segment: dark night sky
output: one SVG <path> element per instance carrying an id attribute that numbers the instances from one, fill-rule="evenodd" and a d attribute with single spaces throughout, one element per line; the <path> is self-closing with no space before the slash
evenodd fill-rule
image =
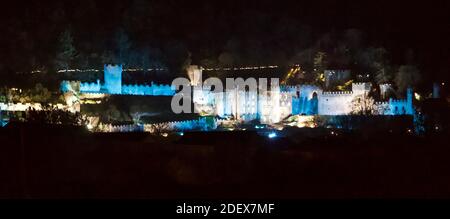
<path id="1" fill-rule="evenodd" d="M 216 42 L 222 42 L 232 36 L 238 36 L 245 33 L 238 32 L 236 27 L 244 24 L 243 20 L 260 12 L 275 19 L 282 17 L 296 20 L 317 30 L 324 32 L 349 28 L 357 28 L 363 30 L 367 35 L 368 41 L 387 47 L 392 53 L 395 62 L 401 62 L 406 49 L 411 48 L 415 51 L 416 57 L 426 71 L 440 78 L 448 78 L 448 63 L 450 63 L 449 43 L 450 35 L 450 2 L 445 0 L 434 1 L 430 0 L 426 1 L 355 1 L 344 0 L 338 1 L 319 1 L 315 0 L 303 1 L 271 1 L 221 0 L 199 1 L 195 0 L 183 1 L 165 0 L 167 1 L 151 1 L 151 5 L 158 5 L 158 16 L 148 15 L 155 25 L 149 31 L 159 40 L 176 38 L 185 40 L 195 57 L 195 50 L 207 46 L 214 46 Z M 97 1 L 96 17 L 80 17 L 70 9 L 90 6 L 89 1 L 77 1 L 17 1 L 3 6 L 3 12 L 0 24 L 2 29 L 14 27 L 15 21 L 29 19 L 27 27 L 20 27 L 44 32 L 51 23 L 48 12 L 60 7 L 65 8 L 70 17 L 66 22 L 79 29 L 83 28 L 94 31 L 98 29 L 114 29 L 120 21 L 118 14 L 123 13 L 132 2 L 115 0 L 107 1 Z M 2 46 L 12 42 L 6 33 L 0 37 Z"/>

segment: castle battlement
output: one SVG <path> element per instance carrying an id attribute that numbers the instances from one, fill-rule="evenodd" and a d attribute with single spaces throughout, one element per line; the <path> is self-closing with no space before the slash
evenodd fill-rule
<path id="1" fill-rule="evenodd" d="M 372 84 L 369 82 L 353 82 L 352 85 L 352 89 L 367 90 L 369 90 L 371 88 Z"/>
<path id="2" fill-rule="evenodd" d="M 284 90 L 295 89 L 301 89 L 299 88 L 303 85 L 280 85 L 280 89 Z"/>
<path id="3" fill-rule="evenodd" d="M 88 95 L 95 95 L 102 94 L 102 95 L 106 93 L 102 92 L 98 91 L 100 92 L 83 92 L 83 94 Z"/>
<path id="4" fill-rule="evenodd" d="M 294 94 L 290 91 L 280 91 L 280 94 L 283 95 L 292 95 Z"/>
<path id="5" fill-rule="evenodd" d="M 373 104 L 378 105 L 386 105 L 390 103 L 387 101 L 378 101 Z"/>
<path id="6" fill-rule="evenodd" d="M 61 83 L 81 83 L 81 81 L 77 80 L 62 80 Z"/>
<path id="7" fill-rule="evenodd" d="M 408 101 L 405 99 L 392 99 L 392 97 L 389 101 L 389 102 L 396 103 L 405 103 Z"/>
<path id="8" fill-rule="evenodd" d="M 97 80 L 97 82 L 80 82 L 80 86 L 95 86 L 100 84 L 100 80 Z"/>
<path id="9" fill-rule="evenodd" d="M 360 85 L 360 86 L 368 84 L 372 85 L 371 84 L 370 82 L 353 82 L 352 84 L 356 85 Z"/>
<path id="10" fill-rule="evenodd" d="M 325 96 L 342 96 L 340 95 L 345 96 L 354 94 L 353 93 L 353 91 L 325 91 L 320 95 Z"/>

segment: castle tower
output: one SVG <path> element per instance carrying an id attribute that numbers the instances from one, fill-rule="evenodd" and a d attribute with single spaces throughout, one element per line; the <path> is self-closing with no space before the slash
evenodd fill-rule
<path id="1" fill-rule="evenodd" d="M 113 65 L 107 64 L 109 65 L 104 65 L 104 72 L 105 88 L 109 94 L 121 94 L 122 92 L 122 65 Z"/>
<path id="2" fill-rule="evenodd" d="M 203 90 L 202 81 L 202 68 L 196 65 L 191 65 L 186 69 L 190 82 L 191 87 L 192 85 L 192 99 L 195 107 L 197 106 L 196 104 L 204 105 L 206 100 L 207 99 L 206 94 Z"/>
<path id="3" fill-rule="evenodd" d="M 190 80 L 192 86 L 198 86 L 202 84 L 202 68 L 196 65 L 190 65 L 187 69 L 187 73 Z"/>
<path id="4" fill-rule="evenodd" d="M 380 89 L 380 94 L 382 99 L 386 99 L 389 91 L 392 89 L 392 85 L 387 83 L 385 84 L 381 84 L 379 85 Z"/>
<path id="5" fill-rule="evenodd" d="M 372 84 L 368 82 L 365 82 L 361 83 L 352 83 L 352 91 L 354 96 L 356 96 L 365 94 L 367 95 L 370 91 Z"/>

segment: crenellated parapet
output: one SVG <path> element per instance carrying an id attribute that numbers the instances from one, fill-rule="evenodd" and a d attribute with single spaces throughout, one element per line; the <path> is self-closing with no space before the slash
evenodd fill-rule
<path id="1" fill-rule="evenodd" d="M 295 95 L 295 92 L 287 91 L 280 91 L 280 95 L 290 96 Z"/>
<path id="2" fill-rule="evenodd" d="M 335 97 L 333 96 L 344 96 L 353 95 L 353 91 L 325 91 L 321 93 L 321 96 L 327 97 L 331 96 Z"/>
<path id="3" fill-rule="evenodd" d="M 152 86 L 140 84 L 130 84 L 126 85 L 123 85 L 122 88 L 122 94 L 125 95 L 151 95 L 153 94 L 153 90 Z"/>
<path id="4" fill-rule="evenodd" d="M 0 102 L 0 110 L 5 111 L 20 111 L 35 110 L 39 111 L 45 109 L 45 107 L 40 103 L 6 103 Z M 67 105 L 64 105 L 60 103 L 56 103 L 58 104 L 49 104 L 49 106 L 54 107 L 61 110 L 68 110 L 68 109 Z"/>
<path id="5" fill-rule="evenodd" d="M 372 83 L 368 82 L 353 82 L 352 85 L 352 90 L 370 90 L 371 86 L 372 88 Z"/>
<path id="6" fill-rule="evenodd" d="M 291 92 L 295 92 L 300 90 L 302 85 L 281 85 L 280 88 L 281 91 Z"/>
<path id="7" fill-rule="evenodd" d="M 157 84 L 152 82 L 151 85 L 153 88 L 153 95 L 158 96 L 158 95 L 167 96 L 173 96 L 175 93 L 175 87 L 171 86 L 173 85 L 163 84 Z"/>
<path id="8" fill-rule="evenodd" d="M 171 85 L 165 84 L 157 84 L 152 82 L 151 85 L 145 84 L 133 84 L 123 85 L 121 94 L 126 95 L 139 95 L 158 96 L 173 96 L 175 93 L 175 89 L 176 88 Z"/>
<path id="9" fill-rule="evenodd" d="M 385 105 L 390 103 L 387 101 L 377 101 L 373 103 L 375 104 L 373 105 Z"/>
<path id="10" fill-rule="evenodd" d="M 93 92 L 95 93 L 100 92 L 101 88 L 100 80 L 97 80 L 97 82 L 80 82 L 80 92 L 85 92 L 83 93 L 89 92 Z"/>
<path id="11" fill-rule="evenodd" d="M 89 92 L 85 92 L 81 93 L 85 96 L 88 95 L 88 96 L 99 95 L 103 95 L 103 96 L 107 94 L 101 91 L 96 92 L 92 91 L 93 92 L 87 91 Z"/>
<path id="12" fill-rule="evenodd" d="M 98 127 L 98 131 L 101 132 L 144 132 L 144 127 L 140 125 L 131 124 L 125 125 L 120 125 L 104 124 L 100 124 Z"/>
<path id="13" fill-rule="evenodd" d="M 144 124 L 144 128 L 142 129 L 146 132 L 148 132 L 152 133 L 156 131 L 154 127 L 159 127 L 164 130 L 161 131 L 177 131 L 198 130 L 206 130 L 212 128 L 216 128 L 218 120 L 214 119 L 212 124 L 208 124 L 206 120 L 207 119 L 203 117 L 196 120 L 173 121 L 151 124 Z M 214 127 L 209 127 L 211 125 Z"/>
<path id="14" fill-rule="evenodd" d="M 395 99 L 391 98 L 389 101 L 389 103 L 407 103 L 407 100 L 405 99 Z"/>
<path id="15" fill-rule="evenodd" d="M 60 84 L 60 91 L 63 93 L 69 92 L 70 91 L 75 92 L 79 92 L 80 90 L 80 81 L 63 80 Z"/>

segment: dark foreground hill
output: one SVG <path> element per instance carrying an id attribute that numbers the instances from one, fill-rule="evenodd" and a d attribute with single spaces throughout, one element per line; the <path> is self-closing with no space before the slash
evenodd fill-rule
<path id="1" fill-rule="evenodd" d="M 159 198 L 286 198 L 409 197 L 450 197 L 450 162 L 446 136 L 420 137 L 383 134 L 362 137 L 357 133 L 342 133 L 338 135 L 303 135 L 299 132 L 288 138 L 268 138 L 253 132 L 186 133 L 183 137 L 171 136 L 161 139 L 142 133 L 114 134 L 91 134 L 80 128 L 22 125 L 18 125 L 0 130 L 0 198 L 7 198 Z"/>

